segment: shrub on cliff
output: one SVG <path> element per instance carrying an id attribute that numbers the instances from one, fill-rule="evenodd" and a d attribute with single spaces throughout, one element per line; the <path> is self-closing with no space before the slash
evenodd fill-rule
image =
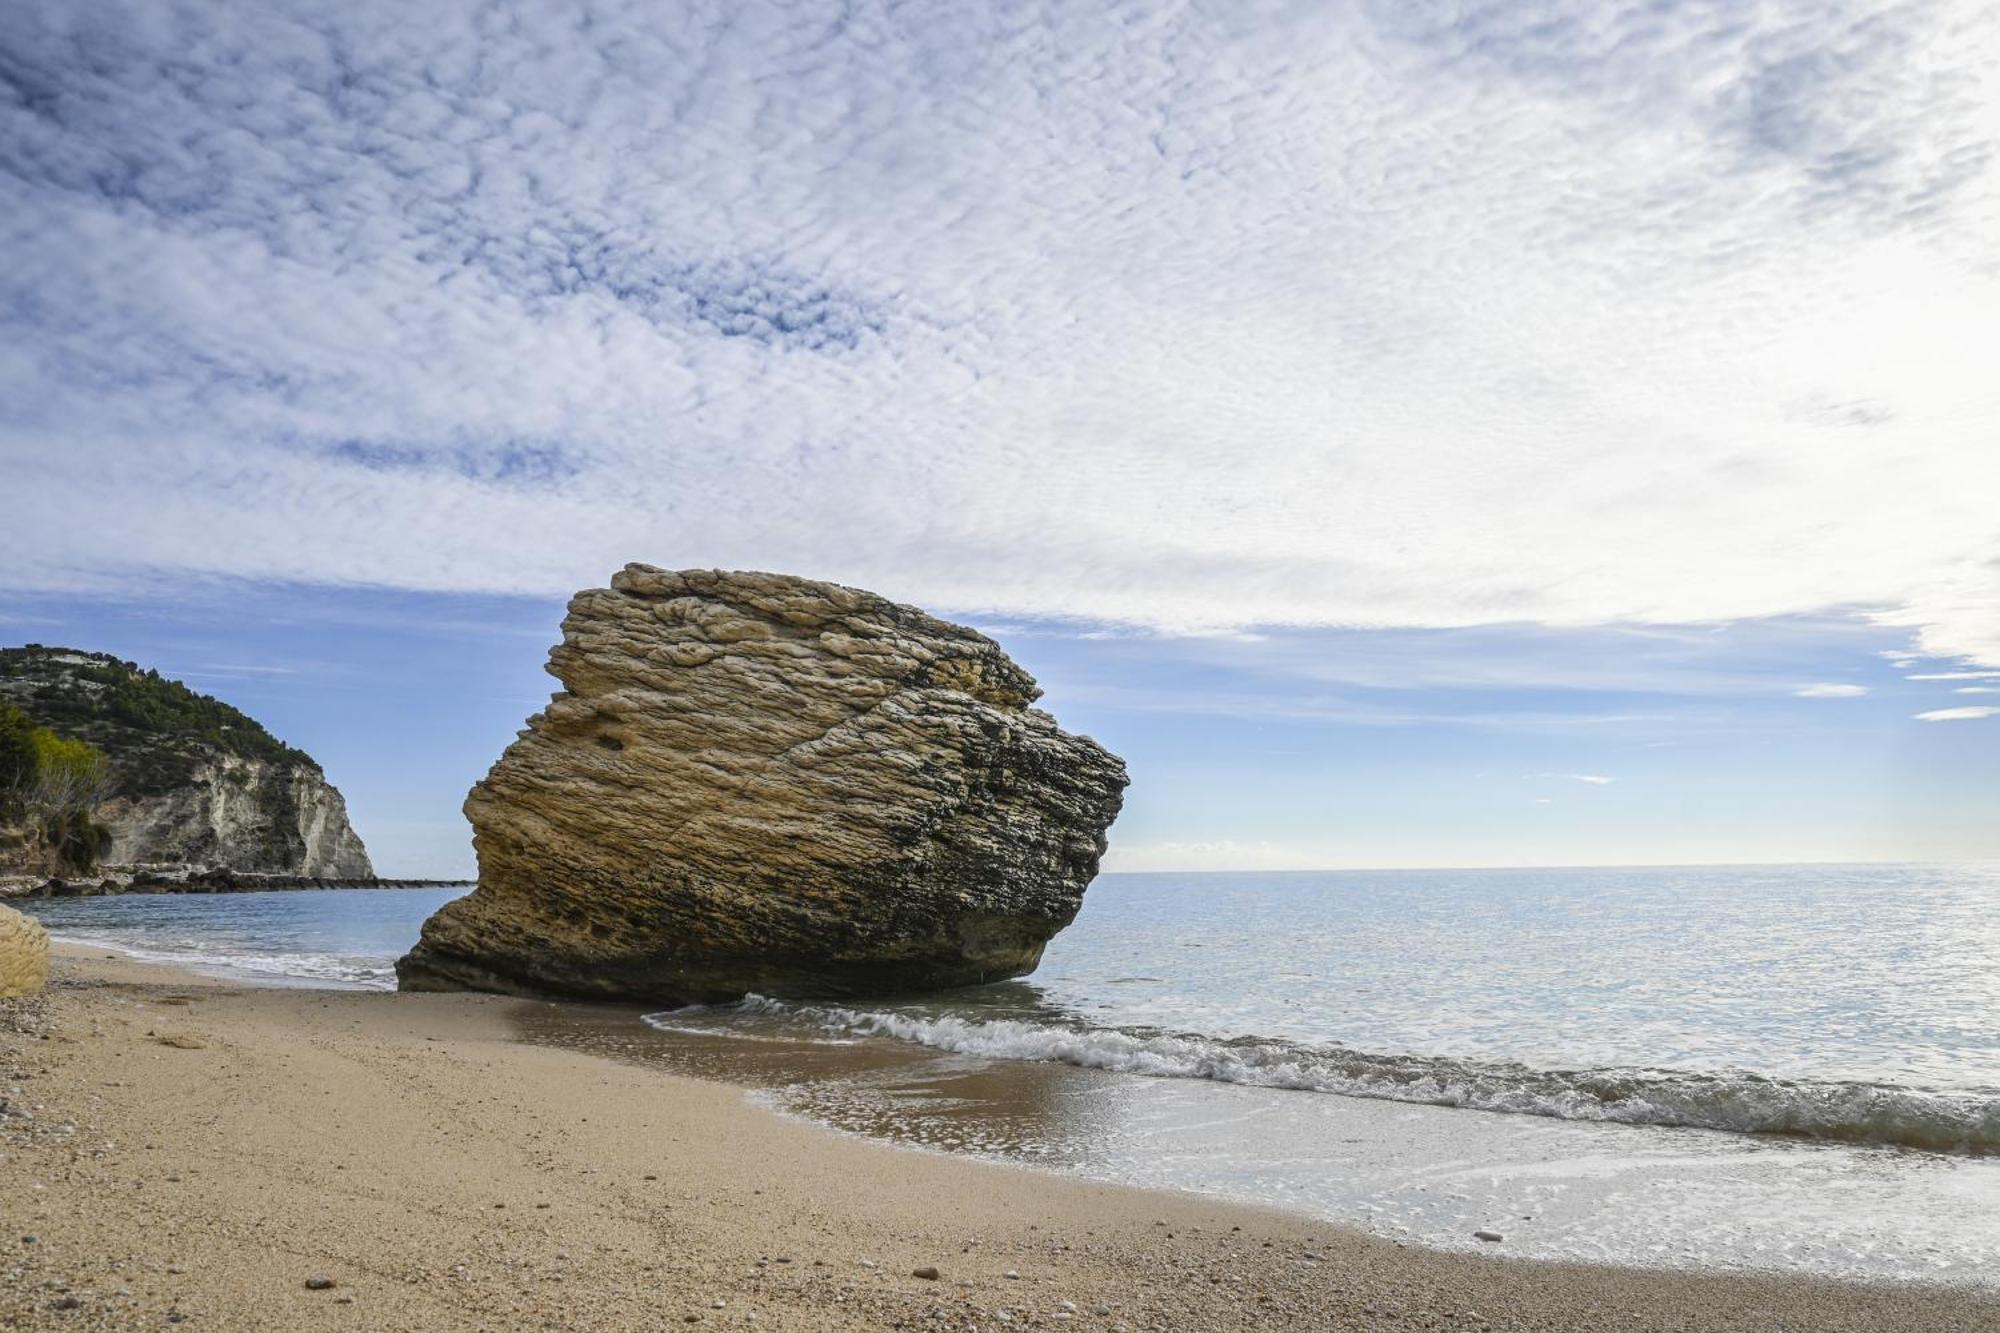
<path id="1" fill-rule="evenodd" d="M 18 841 L 41 849 L 59 871 L 89 870 L 109 847 L 110 833 L 94 819 L 94 809 L 112 793 L 115 783 L 105 754 L 85 741 L 63 737 L 48 728 L 33 726 L 24 712 L 11 704 L 0 703 L 0 817 L 26 825 L 25 836 Z"/>
<path id="2" fill-rule="evenodd" d="M 28 785 L 28 800 L 37 809 L 64 813 L 92 809 L 109 795 L 113 784 L 110 767 L 104 753 L 85 741 L 61 737 L 47 728 L 36 728 L 29 736 L 34 760 L 31 780 Z"/>
<path id="3" fill-rule="evenodd" d="M 0 816 L 18 813 L 12 806 L 13 801 L 34 774 L 36 763 L 33 737 L 36 729 L 26 714 L 16 706 L 0 700 Z"/>

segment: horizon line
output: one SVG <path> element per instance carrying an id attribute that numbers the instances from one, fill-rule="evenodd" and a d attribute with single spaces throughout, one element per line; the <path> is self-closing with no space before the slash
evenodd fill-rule
<path id="1" fill-rule="evenodd" d="M 1825 860 L 1779 859 L 1764 861 L 1675 861 L 1611 863 L 1601 862 L 1496 864 L 1364 865 L 1269 868 L 1162 868 L 1142 870 L 1100 870 L 1099 877 L 1110 875 L 1199 874 L 1312 874 L 1416 871 L 1695 869 L 1771 868 L 1823 866 L 1933 866 L 2000 865 L 2000 857 L 1971 857 L 1954 859 L 1916 859 L 1902 858 Z"/>

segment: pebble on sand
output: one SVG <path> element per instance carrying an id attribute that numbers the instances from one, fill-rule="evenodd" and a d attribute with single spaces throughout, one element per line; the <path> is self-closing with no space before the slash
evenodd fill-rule
<path id="1" fill-rule="evenodd" d="M 940 1279 L 940 1271 L 937 1267 L 925 1265 L 915 1268 L 912 1272 L 912 1276 L 921 1279 L 935 1281 Z"/>
<path id="2" fill-rule="evenodd" d="M 306 1279 L 304 1284 L 307 1289 L 316 1291 L 331 1289 L 336 1285 L 333 1279 L 323 1276 L 311 1276 Z"/>
<path id="3" fill-rule="evenodd" d="M 1493 1243 L 1501 1242 L 1504 1238 L 1501 1233 L 1490 1230 L 1478 1230 L 1473 1233 L 1474 1238 L 1481 1241 Z"/>

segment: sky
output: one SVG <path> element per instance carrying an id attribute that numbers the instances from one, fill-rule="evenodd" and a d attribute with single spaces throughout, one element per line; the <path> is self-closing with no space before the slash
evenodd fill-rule
<path id="1" fill-rule="evenodd" d="M 385 872 L 447 875 L 471 868 L 458 800 L 552 687 L 539 669 L 567 596 L 626 563 L 773 569 L 854 583 L 982 627 L 1041 678 L 1051 711 L 1127 756 L 1135 778 L 1107 865 L 1122 869 L 2000 858 L 2000 64 L 2000 15 L 1987 3 L 1588 3 L 866 4 L 74 3 L 7 0 L 0 65 L 0 638 L 117 651 L 240 705 L 324 761 Z"/>

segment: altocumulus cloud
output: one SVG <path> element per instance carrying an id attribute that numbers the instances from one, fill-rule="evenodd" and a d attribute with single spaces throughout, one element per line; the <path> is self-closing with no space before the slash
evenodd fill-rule
<path id="1" fill-rule="evenodd" d="M 2000 664 L 2000 477 L 1995 155 L 1996 14 L 1981 0 L 1767 6 L 1587 3 L 812 6 L 283 0 L 261 5 L 15 0 L 0 36 L 0 439 L 10 486 L 0 551 L 14 587 L 84 591 L 215 575 L 550 594 L 599 580 L 624 559 L 778 567 L 860 582 L 940 606 L 1204 630 L 1251 624 L 1699 623 L 1841 608 L 1913 629 L 1924 652 Z"/>

